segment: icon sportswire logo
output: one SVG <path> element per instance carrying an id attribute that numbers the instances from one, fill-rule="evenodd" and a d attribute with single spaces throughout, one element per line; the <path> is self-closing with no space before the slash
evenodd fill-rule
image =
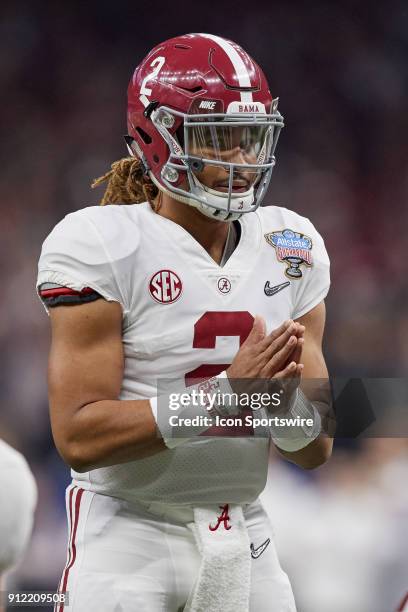
<path id="1" fill-rule="evenodd" d="M 269 282 L 268 280 L 265 284 L 264 289 L 264 294 L 268 296 L 272 296 L 284 289 L 290 285 L 290 281 L 285 282 L 271 287 Z"/>
<path id="2" fill-rule="evenodd" d="M 251 553 L 251 557 L 254 559 L 258 558 L 265 550 L 269 544 L 270 542 L 270 538 L 269 538 L 259 546 L 255 548 L 253 543 L 251 543 L 250 547 Z"/>

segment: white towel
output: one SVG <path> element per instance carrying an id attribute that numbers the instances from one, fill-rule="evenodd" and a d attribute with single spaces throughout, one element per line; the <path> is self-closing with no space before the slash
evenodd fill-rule
<path id="1" fill-rule="evenodd" d="M 197 580 L 183 612 L 248 612 L 249 608 L 251 560 L 250 551 L 250 543 L 241 505 L 229 505 L 217 508 L 194 507 L 194 523 L 188 524 L 194 534 L 202 559 Z"/>

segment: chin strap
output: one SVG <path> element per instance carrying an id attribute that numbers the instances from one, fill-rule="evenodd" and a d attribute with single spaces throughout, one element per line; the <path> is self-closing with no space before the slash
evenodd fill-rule
<path id="1" fill-rule="evenodd" d="M 206 215 L 210 217 L 225 221 L 231 221 L 238 220 L 243 214 L 236 211 L 227 211 L 220 205 L 224 204 L 228 196 L 220 194 L 219 192 L 204 185 L 193 175 L 194 186 L 193 191 L 197 196 L 204 197 L 207 201 L 211 202 L 211 205 L 192 200 L 191 204 L 197 208 Z M 254 201 L 254 189 L 252 188 L 243 194 L 235 195 L 231 198 L 231 203 L 236 203 L 239 199 L 243 212 L 249 212 Z"/>
<path id="2" fill-rule="evenodd" d="M 242 213 L 230 212 L 225 211 L 220 209 L 216 209 L 209 206 L 205 204 L 192 200 L 190 202 L 192 206 L 196 207 L 200 212 L 206 216 L 222 221 L 228 222 L 238 220 L 242 215 Z"/>
<path id="3" fill-rule="evenodd" d="M 223 221 L 234 221 L 239 219 L 243 215 L 241 213 L 230 211 L 230 212 L 210 206 L 187 196 L 176 193 L 165 187 L 160 183 L 158 181 L 152 172 L 150 170 L 149 175 L 152 181 L 159 190 L 176 200 L 196 208 L 203 214 L 208 217 Z M 223 198 L 223 196 L 212 194 L 197 181 L 196 189 L 201 191 L 208 197 Z M 243 194 L 247 198 L 251 197 L 253 202 L 253 187 L 251 190 L 251 195 L 247 194 Z"/>

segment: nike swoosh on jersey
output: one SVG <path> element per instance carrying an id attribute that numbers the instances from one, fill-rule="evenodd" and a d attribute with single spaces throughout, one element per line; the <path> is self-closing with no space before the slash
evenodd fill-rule
<path id="1" fill-rule="evenodd" d="M 255 549 L 254 545 L 252 542 L 250 546 L 251 552 L 251 557 L 254 559 L 258 558 L 264 551 L 266 549 L 270 542 L 270 538 L 268 538 L 265 542 Z"/>
<path id="2" fill-rule="evenodd" d="M 273 296 L 274 295 L 283 289 L 289 286 L 290 285 L 290 281 L 289 281 L 270 287 L 269 281 L 267 281 L 264 287 L 264 291 L 265 295 L 269 296 Z"/>

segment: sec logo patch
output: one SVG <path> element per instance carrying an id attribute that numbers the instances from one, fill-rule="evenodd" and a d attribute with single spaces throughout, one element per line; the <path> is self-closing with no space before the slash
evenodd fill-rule
<path id="1" fill-rule="evenodd" d="M 152 298 L 157 302 L 163 304 L 169 304 L 173 303 L 179 299 L 182 293 L 182 282 L 176 273 L 168 269 L 164 269 L 157 272 L 152 276 L 149 282 L 149 291 Z"/>

